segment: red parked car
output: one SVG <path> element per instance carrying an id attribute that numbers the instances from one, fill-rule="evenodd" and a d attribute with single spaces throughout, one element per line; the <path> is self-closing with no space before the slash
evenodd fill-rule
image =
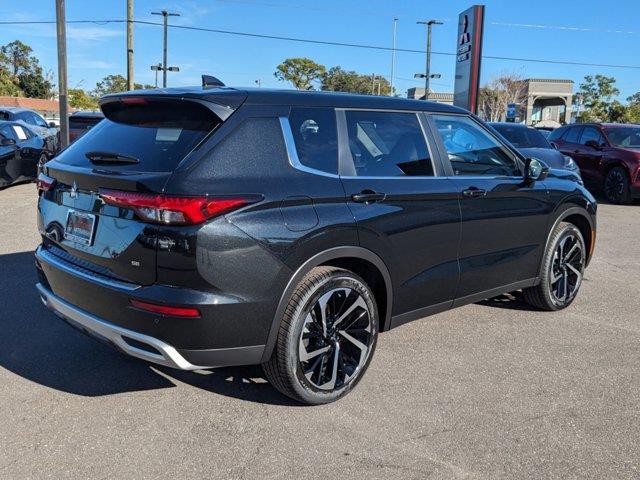
<path id="1" fill-rule="evenodd" d="M 630 203 L 636 198 L 640 198 L 640 125 L 630 124 L 575 124 L 562 127 L 552 132 L 548 139 L 554 146 L 564 154 L 572 157 L 579 167 L 584 181 L 587 185 L 602 189 L 607 200 L 613 203 L 622 204 Z"/>

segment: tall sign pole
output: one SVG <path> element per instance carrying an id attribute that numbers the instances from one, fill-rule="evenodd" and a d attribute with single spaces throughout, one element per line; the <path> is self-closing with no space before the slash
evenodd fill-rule
<path id="1" fill-rule="evenodd" d="M 126 29 L 127 35 L 127 90 L 134 90 L 134 81 L 133 38 L 133 22 L 134 8 L 133 6 L 134 0 L 127 0 L 127 25 Z"/>
<path id="2" fill-rule="evenodd" d="M 59 100 L 60 132 L 60 148 L 64 148 L 68 146 L 69 142 L 69 127 L 67 77 L 66 31 L 65 0 L 56 0 L 56 24 L 58 59 L 58 78 Z"/>
<path id="3" fill-rule="evenodd" d="M 390 96 L 394 96 L 394 81 L 396 61 L 396 42 L 397 26 L 398 18 L 394 16 L 393 21 L 392 49 L 391 69 L 390 76 Z"/>
<path id="4" fill-rule="evenodd" d="M 484 5 L 476 5 L 459 14 L 459 24 L 457 42 L 457 53 L 454 98 L 454 105 L 468 110 L 476 114 L 478 110 L 478 103 L 482 52 L 483 30 L 485 9 Z"/>
<path id="5" fill-rule="evenodd" d="M 163 88 L 167 88 L 167 71 L 178 71 L 173 67 L 167 67 L 167 47 L 168 39 L 167 41 L 168 31 L 168 16 L 181 16 L 177 13 L 171 13 L 165 10 L 158 12 L 152 12 L 152 14 L 157 15 L 163 16 Z"/>

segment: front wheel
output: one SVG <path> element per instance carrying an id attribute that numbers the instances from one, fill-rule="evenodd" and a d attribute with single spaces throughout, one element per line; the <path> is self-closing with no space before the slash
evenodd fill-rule
<path id="1" fill-rule="evenodd" d="M 317 267 L 308 273 L 295 290 L 287 307 L 279 330 L 275 348 L 269 361 L 263 365 L 265 375 L 272 385 L 284 394 L 300 402 L 313 405 L 329 403 L 347 394 L 363 376 L 371 360 L 376 345 L 378 330 L 378 313 L 376 303 L 370 288 L 360 277 L 349 271 L 333 267 Z"/>
<path id="2" fill-rule="evenodd" d="M 543 258 L 540 278 L 540 282 L 537 286 L 524 289 L 523 293 L 526 301 L 533 306 L 545 310 L 552 311 L 564 309 L 571 304 L 576 297 L 582 282 L 586 261 L 586 248 L 582 234 L 575 225 L 568 223 L 560 223 L 552 233 Z"/>

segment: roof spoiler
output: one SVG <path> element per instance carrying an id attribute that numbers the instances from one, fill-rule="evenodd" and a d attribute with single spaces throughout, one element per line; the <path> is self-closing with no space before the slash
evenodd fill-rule
<path id="1" fill-rule="evenodd" d="M 224 83 L 217 78 L 213 76 L 207 75 L 202 75 L 202 86 L 203 88 L 210 87 L 224 87 L 225 85 Z"/>

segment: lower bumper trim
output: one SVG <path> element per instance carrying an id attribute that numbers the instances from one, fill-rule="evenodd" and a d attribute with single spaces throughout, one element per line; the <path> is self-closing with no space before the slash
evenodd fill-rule
<path id="1" fill-rule="evenodd" d="M 73 325 L 79 328 L 108 341 L 122 351 L 132 356 L 158 364 L 182 370 L 196 370 L 210 367 L 195 365 L 186 360 L 174 347 L 159 339 L 132 331 L 109 323 L 68 303 L 55 295 L 39 282 L 36 287 L 44 304 L 55 313 Z M 139 342 L 144 349 L 133 346 Z"/>

